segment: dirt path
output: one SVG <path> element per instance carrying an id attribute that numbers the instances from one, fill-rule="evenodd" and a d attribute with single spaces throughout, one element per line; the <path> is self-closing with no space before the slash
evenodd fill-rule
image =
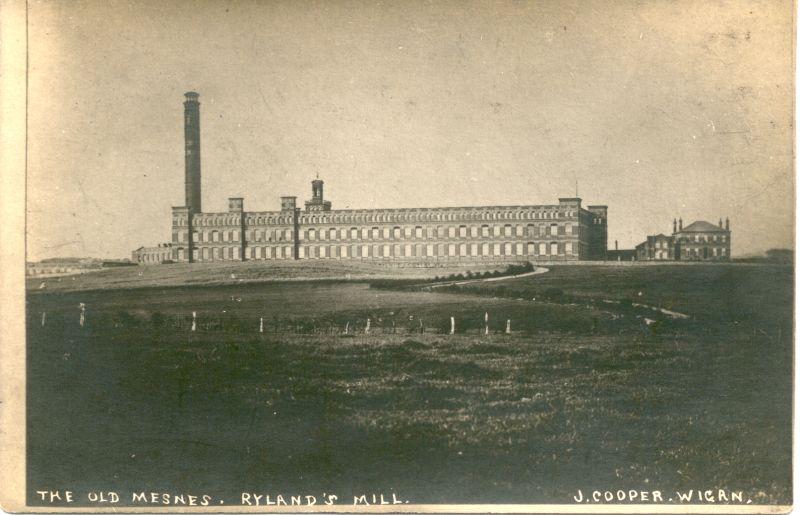
<path id="1" fill-rule="evenodd" d="M 494 282 L 512 279 L 522 278 L 545 273 L 549 271 L 549 269 L 542 267 L 537 267 L 534 271 L 516 275 L 496 277 L 464 280 L 435 283 L 427 286 L 427 288 L 436 288 L 444 286 L 456 286 L 479 283 L 486 282 Z"/>
<path id="2" fill-rule="evenodd" d="M 550 270 L 544 267 L 537 267 L 534 271 L 516 275 L 486 278 L 435 283 L 425 288 L 429 290 L 434 288 L 457 285 L 456 286 L 487 282 L 494 282 L 531 276 L 545 273 Z M 687 319 L 691 317 L 686 314 L 677 312 L 654 306 L 638 303 L 632 303 L 634 307 L 649 309 L 667 316 L 674 319 Z M 606 299 L 602 299 L 602 303 L 613 304 L 620 304 L 620 302 Z"/>

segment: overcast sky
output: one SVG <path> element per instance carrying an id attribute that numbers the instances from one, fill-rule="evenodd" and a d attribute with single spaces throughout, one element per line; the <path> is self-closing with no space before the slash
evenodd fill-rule
<path id="1" fill-rule="evenodd" d="M 170 241 L 170 206 L 183 205 L 183 93 L 191 89 L 200 93 L 204 211 L 226 210 L 228 196 L 244 196 L 247 210 L 278 210 L 281 194 L 310 198 L 310 182 L 318 172 L 334 209 L 556 203 L 559 196 L 574 196 L 576 180 L 584 203 L 609 205 L 609 247 L 630 248 L 652 233 L 671 232 L 672 219 L 717 221 L 730 216 L 734 254 L 758 253 L 773 247 L 793 247 L 794 179 L 792 167 L 793 89 L 791 3 L 776 1 L 679 1 L 403 2 L 32 1 L 29 13 L 28 257 L 32 260 L 56 256 L 128 257 L 136 247 Z"/>

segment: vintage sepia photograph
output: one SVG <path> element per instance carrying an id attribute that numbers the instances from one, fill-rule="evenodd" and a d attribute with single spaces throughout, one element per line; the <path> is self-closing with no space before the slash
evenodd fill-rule
<path id="1" fill-rule="evenodd" d="M 5 282 L 5 294 L 20 299 L 20 312 L 5 308 L 2 340 L 4 351 L 0 412 L 9 466 L 0 504 L 8 511 L 163 511 L 784 513 L 792 507 L 795 181 L 795 4 L 789 0 L 320 1 L 256 0 L 1 0 L 5 44 L 24 47 L 24 166 L 18 183 L 24 287 Z"/>

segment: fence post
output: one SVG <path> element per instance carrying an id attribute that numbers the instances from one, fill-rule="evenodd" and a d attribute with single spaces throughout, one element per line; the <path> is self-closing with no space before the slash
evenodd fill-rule
<path id="1" fill-rule="evenodd" d="M 511 334 L 511 320 L 509 319 L 507 319 L 507 321 L 505 333 L 507 334 Z"/>
<path id="2" fill-rule="evenodd" d="M 41 326 L 43 327 L 45 326 L 46 318 L 46 312 L 42 312 Z"/>
<path id="3" fill-rule="evenodd" d="M 349 334 L 349 322 L 350 321 L 346 322 L 345 333 L 345 335 Z"/>
<path id="4" fill-rule="evenodd" d="M 192 321 L 191 330 L 192 332 L 196 331 L 196 313 L 194 310 L 192 313 Z"/>
<path id="5" fill-rule="evenodd" d="M 85 321 L 85 306 L 84 302 L 79 304 L 80 308 L 80 316 L 79 321 L 80 327 L 84 327 Z"/>
<path id="6" fill-rule="evenodd" d="M 450 335 L 453 335 L 455 330 L 455 321 L 454 317 L 451 316 L 450 319 Z"/>
<path id="7" fill-rule="evenodd" d="M 371 322 L 371 318 L 367 318 L 365 330 L 365 334 L 369 334 Z"/>
<path id="8" fill-rule="evenodd" d="M 489 316 L 488 312 L 485 312 L 485 335 L 488 335 L 489 333 Z"/>
<path id="9" fill-rule="evenodd" d="M 263 317 L 260 317 L 260 319 L 259 332 L 262 333 L 264 332 L 264 322 Z"/>

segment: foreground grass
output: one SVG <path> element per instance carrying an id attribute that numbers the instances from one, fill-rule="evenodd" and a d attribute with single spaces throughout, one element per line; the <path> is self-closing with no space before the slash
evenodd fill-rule
<path id="1" fill-rule="evenodd" d="M 143 489 L 208 491 L 234 500 L 239 491 L 335 491 L 345 495 L 362 491 L 395 491 L 416 502 L 568 502 L 575 488 L 692 488 L 698 486 L 742 489 L 756 502 L 785 502 L 789 495 L 789 365 L 776 342 L 727 341 L 723 344 L 658 338 L 635 340 L 617 337 L 509 336 L 387 336 L 340 338 L 309 336 L 254 337 L 201 335 L 172 339 L 144 330 L 125 334 L 68 338 L 60 348 L 45 344 L 36 348 L 31 365 L 29 453 L 32 488 L 67 483 L 74 488 Z"/>
<path id="2" fill-rule="evenodd" d="M 726 268 L 693 267 L 698 275 L 668 282 L 669 270 L 646 277 L 561 279 L 564 294 L 591 300 L 629 296 L 627 281 L 651 303 L 689 295 L 693 300 L 682 307 L 694 318 L 664 324 L 658 332 L 643 330 L 641 319 L 617 305 L 516 300 L 554 286 L 533 282 L 549 274 L 518 281 L 513 290 L 477 291 L 480 295 L 375 291 L 362 284 L 286 284 L 35 294 L 29 296 L 31 322 L 44 310 L 50 313 L 47 326 L 28 325 L 28 428 L 29 488 L 206 491 L 235 504 L 240 491 L 349 494 L 392 490 L 411 502 L 570 502 L 576 488 L 702 489 L 740 489 L 755 503 L 788 504 L 791 500 L 791 310 L 782 305 L 792 289 L 784 273 L 726 274 Z M 194 308 L 204 317 L 232 315 L 248 322 L 238 331 L 190 331 L 153 326 L 153 312 L 176 317 Z M 258 334 L 255 319 L 263 313 L 279 319 L 318 321 L 316 334 Z M 368 318 L 394 322 L 398 333 L 344 337 L 322 329 Z M 89 305 L 89 324 L 81 331 L 76 323 L 78 301 Z M 428 331 L 415 335 L 400 321 L 423 318 Z M 451 315 L 459 321 L 459 335 L 441 335 Z M 483 312 L 491 312 L 493 334 L 481 336 Z M 514 320 L 515 334 L 498 334 L 506 317 Z M 123 308 L 134 316 L 121 326 L 113 317 Z"/>

